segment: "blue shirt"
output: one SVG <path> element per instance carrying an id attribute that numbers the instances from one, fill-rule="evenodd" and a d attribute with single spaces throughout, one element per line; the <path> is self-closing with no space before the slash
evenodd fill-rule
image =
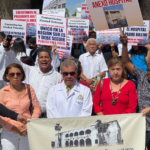
<path id="1" fill-rule="evenodd" d="M 138 68 L 144 71 L 145 72 L 147 72 L 146 68 L 147 70 L 147 63 L 145 59 L 145 56 L 140 54 L 137 52 L 136 55 L 132 55 L 131 58 L 131 60 L 133 64 L 134 65 Z M 131 50 L 127 53 L 131 55 Z M 147 55 L 147 50 L 146 53 Z"/>

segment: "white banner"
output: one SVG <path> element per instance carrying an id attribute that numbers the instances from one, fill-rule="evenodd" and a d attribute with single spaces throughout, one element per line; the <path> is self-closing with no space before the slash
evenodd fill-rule
<path id="1" fill-rule="evenodd" d="M 66 21 L 67 23 L 66 18 L 54 16 L 48 15 L 37 15 L 37 25 L 36 44 L 39 45 L 51 45 L 55 44 L 60 47 L 67 47 L 67 36 Z"/>
<path id="2" fill-rule="evenodd" d="M 146 123 L 145 118 L 140 114 L 124 114 L 122 115 L 108 115 L 104 116 L 84 117 L 69 118 L 41 119 L 34 119 L 30 121 L 27 125 L 28 135 L 29 140 L 30 150 L 78 150 L 134 150 L 145 150 L 145 143 Z"/>
<path id="3" fill-rule="evenodd" d="M 96 31 L 110 29 L 124 27 L 130 26 L 143 25 L 143 20 L 140 9 L 138 0 L 86 0 L 91 16 L 94 26 Z M 133 13 L 133 9 L 134 7 L 134 11 Z"/>
<path id="4" fill-rule="evenodd" d="M 120 30 L 118 29 L 113 29 L 109 30 L 103 30 L 95 32 L 97 33 L 97 40 L 98 44 L 111 44 L 109 43 L 114 42 L 115 45 L 117 45 L 121 43 L 120 40 Z"/>
<path id="5" fill-rule="evenodd" d="M 56 16 L 65 17 L 65 9 L 51 9 L 47 10 L 43 10 L 42 13 L 43 14 L 53 15 Z"/>
<path id="6" fill-rule="evenodd" d="M 138 46 L 142 45 L 141 46 L 149 44 L 149 21 L 143 21 L 144 25 L 142 26 L 138 26 L 126 27 L 124 33 L 128 38 L 128 44 L 131 45 L 140 45 Z"/>
<path id="7" fill-rule="evenodd" d="M 89 34 L 89 20 L 87 19 L 68 19 L 68 35 L 73 35 L 74 37 L 73 43 L 83 43 L 84 40 L 85 42 L 88 38 Z"/>
<path id="8" fill-rule="evenodd" d="M 16 9 L 14 10 L 13 11 L 13 20 L 20 21 L 26 21 L 27 23 L 27 35 L 28 37 L 35 36 L 36 36 L 36 15 L 39 14 L 39 9 Z"/>
<path id="9" fill-rule="evenodd" d="M 57 52 L 59 53 L 59 58 L 65 60 L 63 59 L 67 59 L 70 55 L 71 57 L 71 53 L 73 41 L 73 36 L 69 35 L 67 35 L 67 48 L 58 47 L 56 51 Z"/>
<path id="10" fill-rule="evenodd" d="M 3 32 L 7 35 L 12 35 L 13 37 L 12 42 L 17 38 L 21 38 L 23 39 L 25 44 L 26 44 L 26 21 L 21 21 L 7 20 L 1 19 L 1 32 Z"/>

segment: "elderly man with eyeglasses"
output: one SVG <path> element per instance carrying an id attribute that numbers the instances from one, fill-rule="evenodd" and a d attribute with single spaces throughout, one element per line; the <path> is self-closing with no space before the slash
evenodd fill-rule
<path id="1" fill-rule="evenodd" d="M 87 87 L 77 82 L 78 72 L 78 67 L 75 61 L 71 60 L 65 60 L 61 65 L 61 73 L 63 77 L 63 82 L 54 86 L 50 88 L 48 93 L 46 107 L 47 117 L 50 118 L 55 118 L 74 117 L 87 116 L 91 116 L 93 103 L 92 99 L 92 95 L 90 89 Z"/>

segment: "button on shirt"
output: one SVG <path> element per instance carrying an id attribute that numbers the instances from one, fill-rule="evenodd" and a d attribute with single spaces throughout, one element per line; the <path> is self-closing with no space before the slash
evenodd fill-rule
<path id="1" fill-rule="evenodd" d="M 106 63 L 104 59 L 103 55 L 100 55 L 96 53 L 92 56 L 89 52 L 86 53 L 81 55 L 79 59 L 79 60 L 81 63 L 82 68 L 83 72 L 84 75 L 89 79 L 90 79 L 98 75 L 103 72 L 108 70 Z"/>
<path id="2" fill-rule="evenodd" d="M 46 99 L 48 92 L 49 88 L 52 86 L 57 84 L 61 82 L 62 78 L 61 74 L 57 72 L 53 69 L 52 69 L 48 72 L 44 74 L 40 71 L 39 67 L 29 66 L 23 63 L 22 63 L 16 59 L 14 54 L 11 50 L 5 53 L 7 56 L 6 60 L 9 59 L 9 62 L 12 63 L 16 63 L 21 64 L 25 72 L 26 76 L 26 83 L 31 85 L 35 91 L 37 98 L 41 106 L 42 112 L 43 114 L 46 110 Z"/>
<path id="3" fill-rule="evenodd" d="M 66 88 L 64 85 L 64 80 L 63 82 L 52 87 L 49 90 L 47 98 L 46 107 L 47 117 L 50 118 L 58 118 L 71 117 L 90 116 L 91 116 L 93 104 L 92 96 L 91 92 L 89 88 L 77 82 L 76 82 L 74 86 L 71 90 L 68 96 L 67 95 Z"/>

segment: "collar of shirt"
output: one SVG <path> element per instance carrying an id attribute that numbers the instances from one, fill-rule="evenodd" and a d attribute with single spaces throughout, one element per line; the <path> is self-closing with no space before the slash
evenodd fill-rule
<path id="1" fill-rule="evenodd" d="M 53 73 L 54 71 L 53 67 L 52 66 L 50 71 L 46 73 L 42 73 L 39 67 L 36 67 L 37 71 L 42 74 L 45 75 L 49 75 Z"/>
<path id="2" fill-rule="evenodd" d="M 93 56 L 88 52 L 86 54 L 87 58 L 88 56 L 92 56 L 93 57 L 99 55 L 95 52 Z"/>
<path id="3" fill-rule="evenodd" d="M 66 92 L 69 87 L 67 87 L 67 86 L 64 81 L 64 85 L 66 90 Z M 70 88 L 70 91 L 73 89 L 74 85 Z"/>

